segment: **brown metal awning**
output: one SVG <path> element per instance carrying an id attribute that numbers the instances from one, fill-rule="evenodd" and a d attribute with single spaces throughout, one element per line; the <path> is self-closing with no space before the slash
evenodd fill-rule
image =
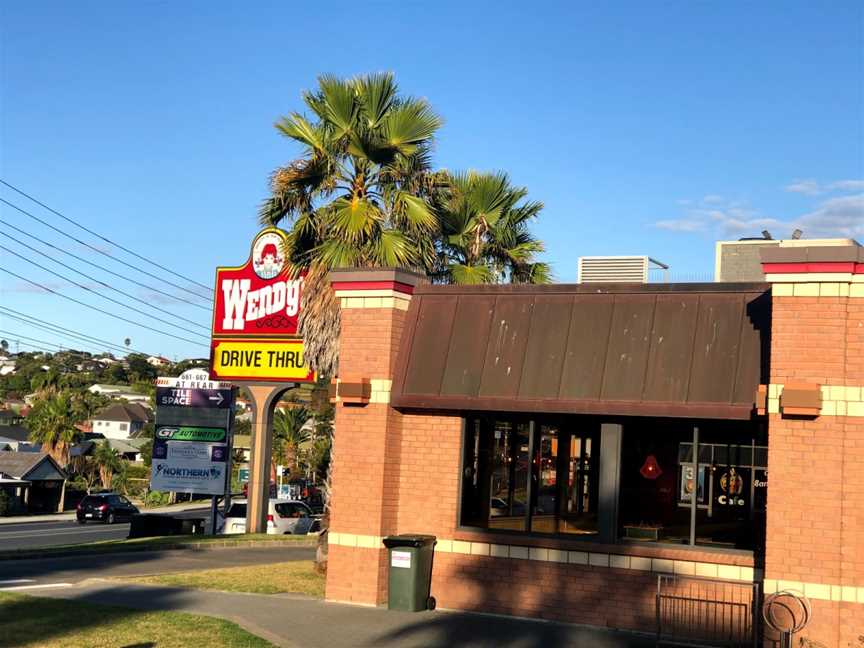
<path id="1" fill-rule="evenodd" d="M 768 380 L 770 305 L 767 284 L 566 285 L 536 286 L 417 286 L 408 312 L 391 398 L 393 407 L 416 409 L 569 413 L 745 419 L 752 417 L 756 388 Z"/>

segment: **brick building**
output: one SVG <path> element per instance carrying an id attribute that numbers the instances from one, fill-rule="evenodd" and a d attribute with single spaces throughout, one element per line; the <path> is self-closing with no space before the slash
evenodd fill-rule
<path id="1" fill-rule="evenodd" d="M 331 278 L 342 308 L 327 599 L 377 605 L 386 600 L 388 564 L 380 538 L 399 532 L 437 535 L 432 591 L 441 607 L 535 617 L 654 633 L 658 585 L 670 596 L 683 596 L 692 612 L 714 600 L 730 615 L 724 631 L 742 638 L 752 630 L 761 592 L 798 589 L 812 602 L 813 618 L 804 635 L 829 646 L 854 646 L 864 632 L 864 339 L 864 253 L 859 246 L 772 248 L 762 252 L 766 284 L 434 287 L 403 271 L 336 271 Z M 675 628 L 675 609 L 662 609 L 664 625 Z"/>

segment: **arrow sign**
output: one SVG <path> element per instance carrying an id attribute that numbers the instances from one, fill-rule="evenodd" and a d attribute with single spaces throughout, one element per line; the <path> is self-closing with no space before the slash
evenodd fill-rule
<path id="1" fill-rule="evenodd" d="M 230 409 L 233 405 L 233 390 L 229 389 L 208 390 L 172 387 L 156 387 L 156 407 L 181 407 L 223 409 Z"/>

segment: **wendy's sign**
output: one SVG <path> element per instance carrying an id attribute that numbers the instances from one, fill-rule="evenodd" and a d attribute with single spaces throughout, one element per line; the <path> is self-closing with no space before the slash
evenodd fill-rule
<path id="1" fill-rule="evenodd" d="M 289 278 L 283 253 L 286 234 L 277 228 L 267 228 L 258 233 L 253 242 L 250 257 L 243 266 L 218 268 L 216 276 L 216 292 L 212 333 L 213 337 L 244 337 L 293 336 L 297 334 L 297 322 L 301 304 L 302 277 Z"/>

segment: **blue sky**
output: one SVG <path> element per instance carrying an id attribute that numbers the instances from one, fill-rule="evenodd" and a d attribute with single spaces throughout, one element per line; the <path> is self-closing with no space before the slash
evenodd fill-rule
<path id="1" fill-rule="evenodd" d="M 300 93 L 322 72 L 346 76 L 375 71 L 393 70 L 403 92 L 426 97 L 446 121 L 437 141 L 435 164 L 450 169 L 503 169 L 547 206 L 536 226 L 559 281 L 574 281 L 579 255 L 646 254 L 670 263 L 675 279 L 711 279 L 715 239 L 757 234 L 766 227 L 779 237 L 800 226 L 806 236 L 853 235 L 864 239 L 864 51 L 861 2 L 642 2 L 545 4 L 440 2 L 310 3 L 7 2 L 0 7 L 0 176 L 103 235 L 209 286 L 216 266 L 243 262 L 256 227 L 256 207 L 266 193 L 268 173 L 298 152 L 271 127 L 280 115 L 301 108 Z M 208 350 L 90 312 L 5 275 L 0 277 L 0 304 L 117 343 L 130 336 L 133 348 L 174 357 L 206 355 Z M 0 265 L 90 303 L 168 331 L 157 312 L 151 320 L 111 304 L 0 250 Z M 113 263 L 0 204 L 0 218 L 107 266 Z M 142 288 L 120 282 L 116 286 L 207 327 L 206 312 L 165 302 Z M 64 344 L 68 342 L 0 316 L 0 329 Z M 66 229 L 71 226 L 1 186 L 1 196 Z"/>

